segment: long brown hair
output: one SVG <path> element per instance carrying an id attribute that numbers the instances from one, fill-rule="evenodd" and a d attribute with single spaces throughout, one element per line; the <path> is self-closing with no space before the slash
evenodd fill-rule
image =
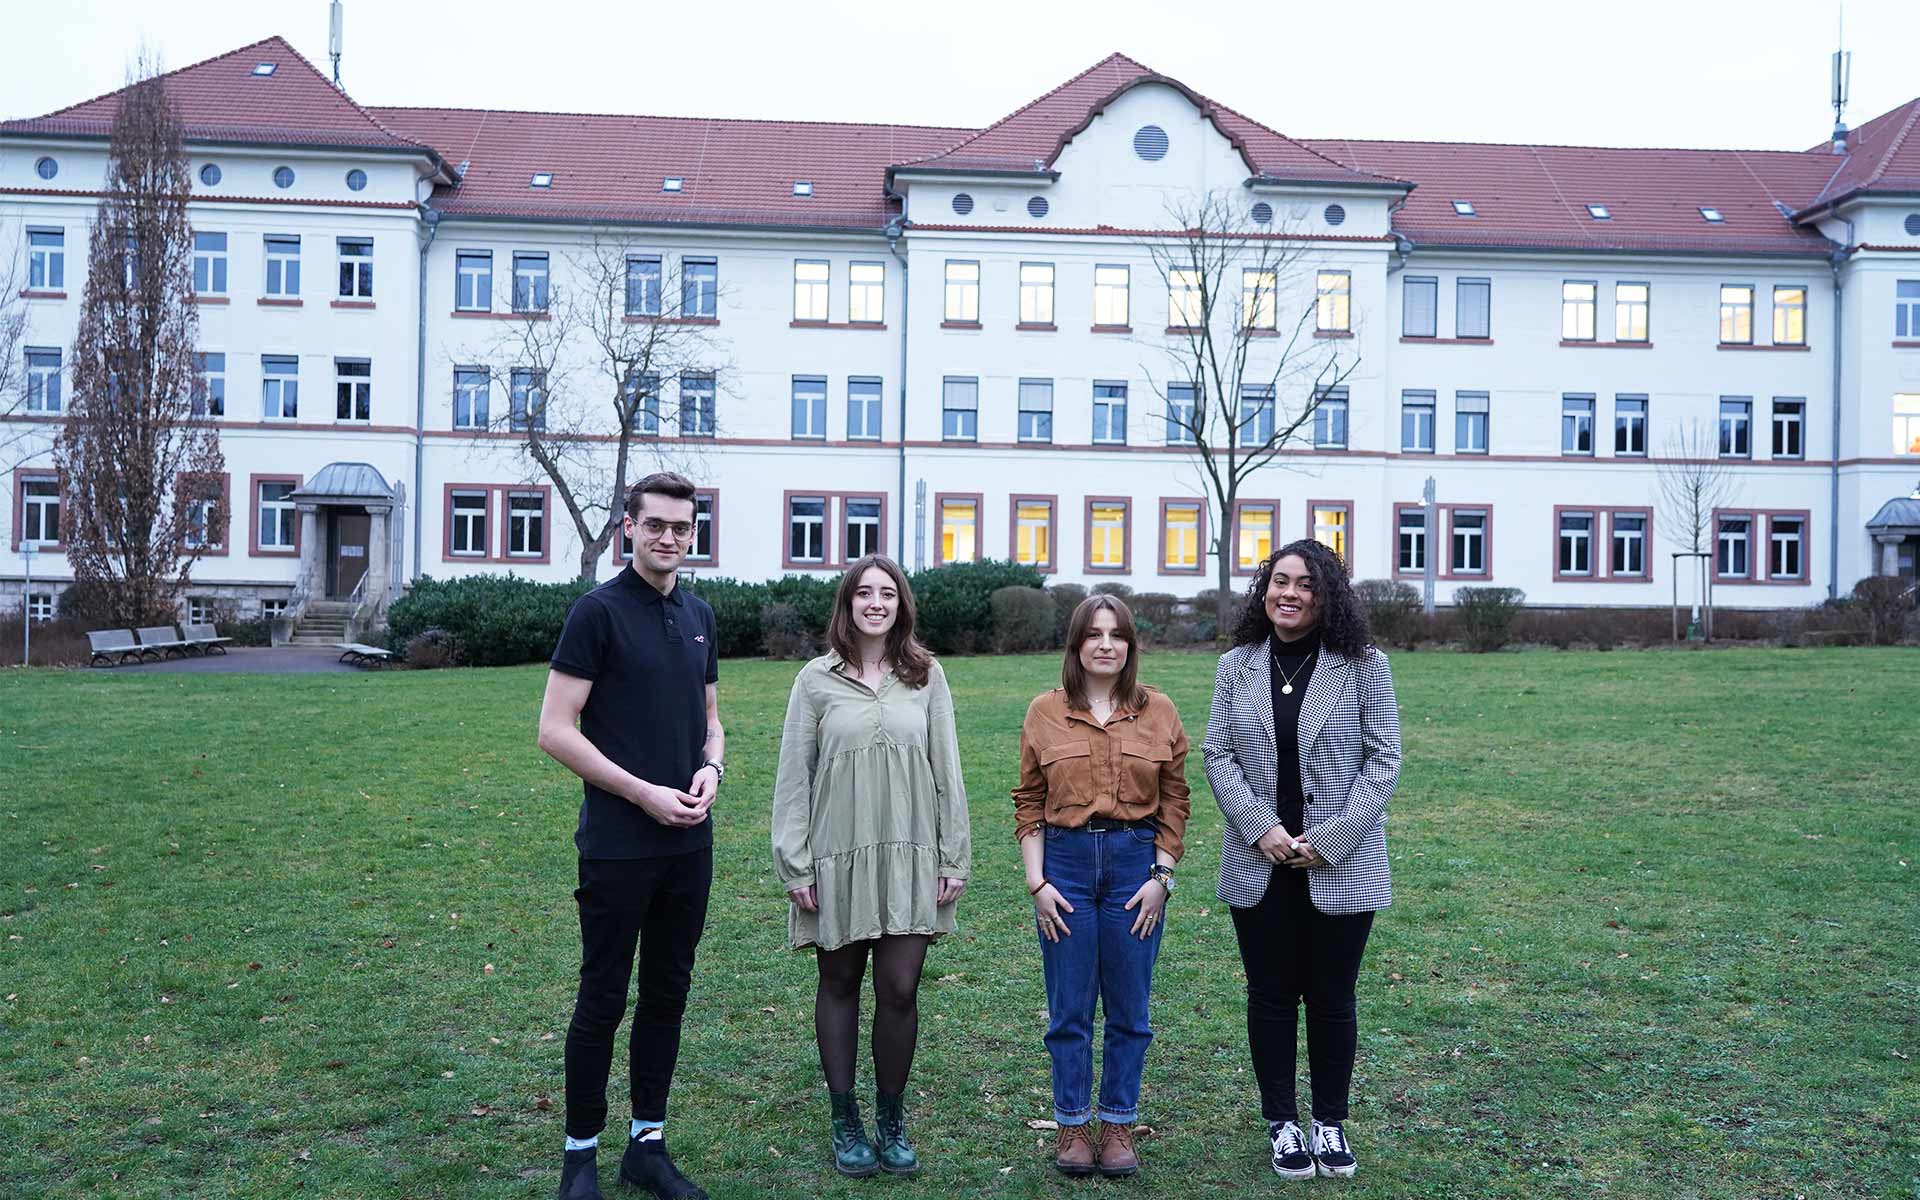
<path id="1" fill-rule="evenodd" d="M 847 664 L 858 664 L 861 660 L 858 638 L 851 615 L 854 592 L 867 570 L 877 567 L 890 577 L 898 593 L 898 606 L 894 623 L 886 635 L 884 652 L 892 669 L 901 681 L 915 688 L 924 687 L 928 681 L 932 660 L 931 654 L 915 635 L 916 608 L 908 579 L 898 564 L 884 555 L 870 554 L 851 564 L 841 578 L 837 588 L 827 633 L 828 646 Z"/>
<path id="2" fill-rule="evenodd" d="M 1069 709 L 1089 712 L 1090 706 L 1086 690 L 1086 672 L 1078 653 L 1089 634 L 1094 617 L 1102 611 L 1112 612 L 1115 622 L 1114 635 L 1128 645 L 1127 659 L 1113 688 L 1113 699 L 1118 704 L 1135 709 L 1143 709 L 1148 701 L 1145 691 L 1137 682 L 1140 649 L 1130 609 L 1119 597 L 1107 594 L 1096 594 L 1079 603 L 1069 620 L 1061 678 Z"/>

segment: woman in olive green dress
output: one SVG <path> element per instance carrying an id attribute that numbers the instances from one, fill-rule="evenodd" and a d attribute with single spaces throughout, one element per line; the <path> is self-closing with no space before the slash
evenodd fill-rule
<path id="1" fill-rule="evenodd" d="M 772 840 L 777 871 L 790 899 L 789 946 L 817 948 L 816 1036 L 832 1107 L 834 1165 L 842 1174 L 912 1173 L 919 1163 L 905 1132 L 903 1101 L 917 1035 L 917 989 L 930 939 L 955 929 L 954 911 L 970 870 L 970 830 L 950 693 L 941 667 L 914 635 L 914 605 L 907 578 L 893 560 L 872 554 L 851 565 L 840 581 L 827 634 L 830 652 L 807 663 L 793 684 L 783 732 L 773 803 Z M 869 1141 L 854 1096 L 860 989 L 871 956 L 876 1004 L 872 1037 L 876 1089 L 878 1149 Z"/>

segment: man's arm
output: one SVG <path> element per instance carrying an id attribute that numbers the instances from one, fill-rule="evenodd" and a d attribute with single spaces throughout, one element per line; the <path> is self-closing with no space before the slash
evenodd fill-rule
<path id="1" fill-rule="evenodd" d="M 541 710 L 537 741 L 538 747 L 588 783 L 607 792 L 625 798 L 664 826 L 691 826 L 703 820 L 710 800 L 698 800 L 687 793 L 645 782 L 611 761 L 580 731 L 576 723 L 593 687 L 592 682 L 555 670 L 550 670 Z"/>
<path id="2" fill-rule="evenodd" d="M 724 762 L 725 737 L 718 713 L 717 684 L 708 683 L 705 688 L 707 736 L 703 745 L 703 761 Z M 710 806 L 717 794 L 718 776 L 712 769 L 703 767 L 695 772 L 689 790 L 691 796 L 702 803 L 703 807 Z"/>

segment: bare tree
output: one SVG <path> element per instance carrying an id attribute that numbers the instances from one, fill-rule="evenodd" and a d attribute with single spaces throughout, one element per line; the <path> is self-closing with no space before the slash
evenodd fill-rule
<path id="1" fill-rule="evenodd" d="M 73 352 L 71 400 L 53 451 L 63 486 L 62 535 L 77 586 L 92 585 L 111 619 L 127 623 L 171 620 L 198 556 L 227 537 L 227 503 L 218 479 L 225 466 L 212 421 L 192 412 L 197 385 L 197 313 L 192 300 L 192 240 L 188 216 L 190 180 L 177 117 L 153 62 L 143 57 L 121 97 L 113 125 L 107 178 L 90 237 L 87 276 Z"/>
<path id="2" fill-rule="evenodd" d="M 1655 468 L 1660 492 L 1659 519 L 1669 538 L 1683 549 L 1696 573 L 1696 594 L 1701 598 L 1704 635 L 1712 637 L 1712 564 L 1715 512 L 1732 501 L 1739 485 L 1727 461 L 1719 456 L 1718 428 L 1698 419 L 1670 430 Z M 1676 558 L 1674 610 L 1675 636 L 1679 637 L 1678 562 Z"/>
<path id="3" fill-rule="evenodd" d="M 1163 370 L 1145 365 L 1149 385 L 1165 404 L 1168 438 L 1185 444 L 1217 508 L 1219 534 L 1214 543 L 1219 620 L 1223 634 L 1232 609 L 1232 572 L 1236 548 L 1228 543 L 1236 505 L 1245 483 L 1291 445 L 1309 440 L 1316 410 L 1358 367 L 1357 337 L 1318 338 L 1320 306 L 1330 305 L 1329 325 L 1352 333 L 1350 295 L 1318 296 L 1310 244 L 1297 224 L 1254 226 L 1236 198 L 1216 191 L 1171 208 L 1175 233 L 1143 242 L 1171 304 Z"/>
<path id="4" fill-rule="evenodd" d="M 523 462 L 529 478 L 550 483 L 576 534 L 580 550 L 578 577 L 589 581 L 619 528 L 629 484 L 646 470 L 674 469 L 694 474 L 716 429 L 718 393 L 730 371 L 710 329 L 719 291 L 703 277 L 684 287 L 678 272 L 664 272 L 664 260 L 616 233 L 602 233 L 566 260 L 572 271 L 567 282 L 515 282 L 514 316 L 489 350 L 488 375 L 508 396 L 507 409 L 478 425 L 497 443 L 503 433 Z"/>
<path id="5" fill-rule="evenodd" d="M 23 295 L 20 247 L 16 244 L 0 255 L 0 419 L 25 415 L 27 408 L 27 391 L 22 359 L 28 325 L 26 304 Z M 30 422 L 8 420 L 0 424 L 0 470 L 10 470 L 44 450 L 42 431 Z"/>

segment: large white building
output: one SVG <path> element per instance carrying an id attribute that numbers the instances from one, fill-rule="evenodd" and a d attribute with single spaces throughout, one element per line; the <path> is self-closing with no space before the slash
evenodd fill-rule
<path id="1" fill-rule="evenodd" d="M 1914 574 L 1920 528 L 1920 229 L 1920 99 L 1804 153 L 1293 140 L 1117 54 L 984 130 L 358 106 L 276 37 L 169 75 L 192 161 L 201 331 L 226 456 L 230 522 L 196 570 L 194 594 L 279 610 L 353 598 L 367 619 L 411 577 L 508 570 L 556 580 L 577 572 L 578 539 L 501 416 L 523 413 L 531 385 L 502 359 L 502 344 L 541 333 L 525 311 L 583 286 L 581 263 L 610 244 L 627 260 L 624 326 L 668 322 L 715 366 L 659 381 L 664 418 L 646 421 L 636 463 L 690 461 L 705 489 L 693 566 L 742 579 L 821 570 L 877 547 L 914 566 L 979 556 L 1034 561 L 1057 578 L 1190 594 L 1211 584 L 1219 550 L 1245 567 L 1278 542 L 1313 533 L 1341 547 L 1360 577 L 1420 578 L 1431 555 L 1444 604 L 1457 585 L 1492 582 L 1553 605 L 1663 605 L 1677 571 L 1656 477 L 1676 430 L 1706 428 L 1734 481 L 1710 532 L 1718 602 L 1742 606 L 1807 605 L 1872 573 Z M 1301 441 L 1249 482 L 1237 514 L 1212 511 L 1192 451 L 1169 432 L 1164 399 L 1179 312 L 1152 257 L 1180 205 L 1209 194 L 1295 248 L 1314 338 L 1335 339 L 1358 366 Z M 23 399 L 4 419 L 45 445 L 58 423 L 115 98 L 0 124 L 0 247 L 18 243 L 28 321 Z M 28 456 L 1 492 L 0 602 L 22 594 L 23 546 L 37 545 L 29 606 L 48 609 L 68 573 L 58 548 L 57 485 L 43 453 Z M 1438 529 L 1426 531 L 1418 501 L 1429 476 L 1437 484 Z M 597 366 L 582 357 L 569 374 L 585 390 Z"/>

